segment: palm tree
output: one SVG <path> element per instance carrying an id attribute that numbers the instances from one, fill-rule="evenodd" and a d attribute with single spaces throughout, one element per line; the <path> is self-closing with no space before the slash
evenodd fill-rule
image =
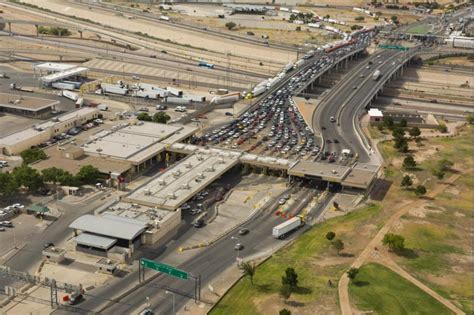
<path id="1" fill-rule="evenodd" d="M 245 262 L 243 262 L 238 265 L 239 269 L 243 272 L 244 276 L 245 276 L 249 277 L 252 285 L 253 287 L 253 278 L 255 274 L 256 270 L 256 266 L 255 263 Z"/>

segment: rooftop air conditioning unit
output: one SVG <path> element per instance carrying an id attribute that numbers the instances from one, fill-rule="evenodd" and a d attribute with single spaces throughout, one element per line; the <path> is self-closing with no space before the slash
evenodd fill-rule
<path id="1" fill-rule="evenodd" d="M 186 189 L 190 189 L 190 187 L 188 183 L 184 183 L 182 186 L 182 188 L 188 190 Z"/>
<path id="2" fill-rule="evenodd" d="M 169 193 L 168 195 L 169 199 L 176 199 L 176 197 L 175 193 Z"/>
<path id="3" fill-rule="evenodd" d="M 215 170 L 216 169 L 212 166 L 209 167 L 205 170 L 209 172 L 214 172 Z"/>
<path id="4" fill-rule="evenodd" d="M 144 191 L 144 195 L 151 195 L 151 193 L 150 189 L 145 189 Z"/>
<path id="5" fill-rule="evenodd" d="M 198 175 L 197 173 L 197 178 L 204 179 L 205 178 L 204 174 L 200 173 Z"/>
<path id="6" fill-rule="evenodd" d="M 187 163 L 186 166 L 186 168 L 190 169 L 194 166 L 190 163 Z"/>

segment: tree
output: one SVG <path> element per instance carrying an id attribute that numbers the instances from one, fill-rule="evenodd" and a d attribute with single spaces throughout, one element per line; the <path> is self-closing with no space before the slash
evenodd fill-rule
<path id="1" fill-rule="evenodd" d="M 359 269 L 357 268 L 353 268 L 354 267 L 350 268 L 350 269 L 346 271 L 347 275 L 351 281 L 355 279 L 359 271 Z"/>
<path id="2" fill-rule="evenodd" d="M 284 299 L 285 303 L 286 304 L 291 295 L 292 291 L 291 287 L 288 285 L 284 284 L 280 289 L 280 296 Z"/>
<path id="3" fill-rule="evenodd" d="M 403 161 L 403 165 L 402 166 L 406 169 L 414 169 L 417 165 L 417 164 L 413 156 L 409 155 L 405 157 Z"/>
<path id="4" fill-rule="evenodd" d="M 447 126 L 445 124 L 441 124 L 438 126 L 438 130 L 442 133 L 446 133 L 448 130 Z"/>
<path id="5" fill-rule="evenodd" d="M 439 180 L 443 179 L 445 175 L 445 171 L 440 169 L 434 169 L 436 170 L 432 170 L 434 171 L 432 172 L 434 176 L 436 176 Z"/>
<path id="6" fill-rule="evenodd" d="M 398 24 L 399 23 L 398 18 L 398 17 L 394 15 L 392 16 L 391 17 L 391 21 L 396 24 Z"/>
<path id="7" fill-rule="evenodd" d="M 454 164 L 453 162 L 447 159 L 442 159 L 438 161 L 438 168 L 441 170 L 445 171 L 451 168 Z"/>
<path id="8" fill-rule="evenodd" d="M 407 120 L 405 119 L 401 119 L 399 123 L 399 127 L 405 128 L 406 126 L 407 128 Z"/>
<path id="9" fill-rule="evenodd" d="M 405 175 L 402 180 L 401 185 L 403 187 L 407 188 L 413 184 L 413 182 L 410 176 L 409 175 Z"/>
<path id="10" fill-rule="evenodd" d="M 163 112 L 157 112 L 153 117 L 153 122 L 160 123 L 164 124 L 168 122 L 171 118 L 169 115 Z"/>
<path id="11" fill-rule="evenodd" d="M 474 114 L 471 113 L 467 115 L 466 120 L 468 123 L 469 124 L 474 124 Z"/>
<path id="12" fill-rule="evenodd" d="M 241 270 L 244 275 L 244 276 L 249 277 L 252 285 L 253 287 L 253 278 L 255 274 L 256 270 L 256 266 L 255 263 L 245 262 L 238 264 L 239 269 Z"/>
<path id="13" fill-rule="evenodd" d="M 76 177 L 81 184 L 95 184 L 101 177 L 99 170 L 95 167 L 91 165 L 86 165 L 82 167 L 81 168 L 77 174 Z"/>
<path id="14" fill-rule="evenodd" d="M 150 117 L 148 113 L 144 112 L 142 112 L 137 115 L 137 119 L 141 121 L 152 121 L 152 117 Z"/>
<path id="15" fill-rule="evenodd" d="M 333 248 L 336 249 L 337 253 L 339 254 L 344 248 L 344 244 L 342 240 L 338 239 L 332 242 L 332 244 Z"/>
<path id="16" fill-rule="evenodd" d="M 418 127 L 414 127 L 410 129 L 409 132 L 410 137 L 414 138 L 418 138 L 421 134 L 421 132 L 419 128 Z"/>
<path id="17" fill-rule="evenodd" d="M 326 239 L 330 241 L 332 241 L 335 237 L 336 236 L 335 232 L 330 231 L 330 233 L 329 231 L 326 235 Z"/>
<path id="18" fill-rule="evenodd" d="M 290 315 L 292 314 L 290 310 L 284 308 L 285 309 L 282 309 L 279 311 L 279 315 Z"/>
<path id="19" fill-rule="evenodd" d="M 298 283 L 298 276 L 294 269 L 289 267 L 285 270 L 285 274 L 282 278 L 282 283 L 283 285 L 287 285 L 292 289 L 296 288 Z"/>
<path id="20" fill-rule="evenodd" d="M 70 174 L 66 171 L 55 167 L 51 167 L 51 168 L 44 169 L 41 171 L 43 178 L 44 181 L 47 182 L 51 182 L 54 184 L 56 184 L 56 182 L 59 182 L 59 178 L 63 177 L 65 175 Z"/>
<path id="21" fill-rule="evenodd" d="M 399 251 L 404 249 L 404 237 L 400 235 L 392 233 L 389 233 L 385 234 L 383 239 L 382 241 L 383 245 L 388 247 L 391 251 Z"/>
<path id="22" fill-rule="evenodd" d="M 329 19 L 330 17 L 330 15 L 328 14 L 324 16 L 324 19 Z"/>
<path id="23" fill-rule="evenodd" d="M 12 173 L 0 173 L 0 195 L 7 196 L 11 195 L 17 192 L 18 188 L 18 185 L 15 178 Z"/>
<path id="24" fill-rule="evenodd" d="M 389 128 L 393 128 L 394 124 L 393 118 L 391 117 L 384 117 L 383 120 L 383 126 Z"/>
<path id="25" fill-rule="evenodd" d="M 25 150 L 20 154 L 23 160 L 23 164 L 26 165 L 30 164 L 36 161 L 41 160 L 47 159 L 47 156 L 44 151 L 38 148 L 33 148 Z"/>
<path id="26" fill-rule="evenodd" d="M 232 30 L 233 29 L 237 26 L 236 23 L 232 22 L 227 22 L 225 25 L 225 26 L 228 30 Z"/>
<path id="27" fill-rule="evenodd" d="M 418 185 L 415 189 L 415 193 L 417 196 L 421 196 L 426 194 L 427 191 L 425 186 L 421 185 Z"/>
<path id="28" fill-rule="evenodd" d="M 395 127 L 392 131 L 392 136 L 395 138 L 400 138 L 404 137 L 405 134 L 405 130 L 403 128 L 399 127 Z"/>
<path id="29" fill-rule="evenodd" d="M 35 191 L 44 185 L 43 179 L 40 175 L 38 171 L 28 166 L 22 166 L 13 170 L 13 175 L 15 178 L 16 182 L 20 187 L 22 186 L 26 188 L 30 191 Z"/>

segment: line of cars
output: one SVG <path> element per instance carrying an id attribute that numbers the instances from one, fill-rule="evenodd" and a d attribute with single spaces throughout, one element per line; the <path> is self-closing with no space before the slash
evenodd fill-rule
<path id="1" fill-rule="evenodd" d="M 304 120 L 296 105 L 292 99 L 292 95 L 298 94 L 305 85 L 316 78 L 322 69 L 333 63 L 341 56 L 352 50 L 368 43 L 369 36 L 362 34 L 359 40 L 321 57 L 308 67 L 293 76 L 284 87 L 272 93 L 259 103 L 258 108 L 247 112 L 241 117 L 228 124 L 203 135 L 200 139 L 201 144 L 217 144 L 222 143 L 235 149 L 245 143 L 254 142 L 247 151 L 253 151 L 262 146 L 264 151 L 269 151 L 275 154 L 287 156 L 293 155 L 306 156 L 317 156 L 320 150 L 320 146 L 316 144 L 314 134 L 310 127 L 306 125 Z M 271 128 L 267 135 L 258 139 L 257 135 L 267 127 Z"/>
<path id="2" fill-rule="evenodd" d="M 23 205 L 19 203 L 15 203 L 0 210 L 0 231 L 5 231 L 5 228 L 12 228 L 14 224 L 10 221 L 4 219 L 9 218 L 16 214 L 22 209 L 24 208 L 24 205 Z"/>

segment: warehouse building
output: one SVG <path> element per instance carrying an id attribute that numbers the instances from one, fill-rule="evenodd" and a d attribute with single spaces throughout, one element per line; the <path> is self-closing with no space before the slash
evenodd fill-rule
<path id="1" fill-rule="evenodd" d="M 17 155 L 25 150 L 38 145 L 49 140 L 54 136 L 58 135 L 65 132 L 74 127 L 80 126 L 90 120 L 98 118 L 99 114 L 98 109 L 85 107 L 56 117 L 52 119 L 38 124 L 18 132 L 6 136 L 0 139 L 0 154 L 11 155 Z"/>

